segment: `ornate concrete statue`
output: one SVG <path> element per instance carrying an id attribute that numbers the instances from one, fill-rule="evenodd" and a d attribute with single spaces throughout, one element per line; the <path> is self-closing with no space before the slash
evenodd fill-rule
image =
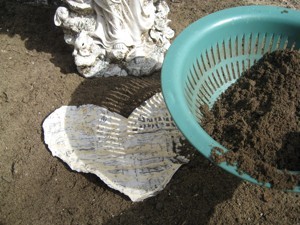
<path id="1" fill-rule="evenodd" d="M 83 76 L 87 77 L 104 76 L 119 76 L 134 75 L 136 76 L 147 75 L 161 68 L 165 52 L 170 46 L 170 40 L 174 35 L 174 31 L 168 26 L 169 20 L 166 18 L 169 12 L 169 8 L 166 2 L 161 0 L 154 1 L 152 0 L 65 0 L 69 7 L 59 7 L 56 12 L 54 19 L 55 25 L 60 26 L 64 29 L 66 43 L 73 45 L 75 49 L 73 53 L 78 70 Z"/>

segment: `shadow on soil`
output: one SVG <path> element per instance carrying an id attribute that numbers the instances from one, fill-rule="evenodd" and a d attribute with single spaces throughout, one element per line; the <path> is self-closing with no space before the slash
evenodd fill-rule
<path id="1" fill-rule="evenodd" d="M 25 47 L 30 51 L 44 52 L 51 54 L 51 61 L 57 68 L 58 66 L 63 74 L 77 72 L 72 55 L 72 48 L 64 42 L 62 29 L 54 25 L 53 19 L 57 6 L 52 5 L 48 6 L 40 5 L 35 6 L 26 4 L 16 3 L 16 0 L 8 1 L 0 0 L 0 34 L 11 36 L 18 35 L 25 43 Z"/>
<path id="2" fill-rule="evenodd" d="M 165 189 L 156 196 L 139 203 L 132 203 L 129 209 L 107 221 L 103 224 L 108 225 L 120 224 L 125 225 L 139 224 L 141 225 L 152 224 L 184 224 L 189 225 L 198 224 L 207 224 L 211 216 L 214 212 L 215 206 L 231 198 L 235 190 L 242 181 L 212 164 L 185 141 L 182 149 L 183 153 L 191 156 L 191 161 L 179 169 Z M 158 73 L 152 76 L 141 79 L 132 77 L 85 80 L 77 89 L 73 94 L 70 105 L 79 105 L 91 103 L 105 107 L 126 117 L 128 117 L 132 110 L 154 94 L 160 91 L 160 74 Z M 88 179 L 95 184 L 104 185 L 95 176 L 89 174 Z M 125 195 L 123 201 L 129 201 Z"/>
<path id="3" fill-rule="evenodd" d="M 240 180 L 210 164 L 208 160 L 204 158 L 199 154 L 195 153 L 194 157 L 189 164 L 182 167 L 174 176 L 165 189 L 156 196 L 148 199 L 140 203 L 136 203 L 128 210 L 106 222 L 105 225 L 115 225 L 120 224 L 124 225 L 137 224 L 141 225 L 150 224 L 162 224 L 195 225 L 208 224 L 209 221 L 214 212 L 216 205 L 225 201 L 231 198 L 236 188 L 238 187 Z"/>

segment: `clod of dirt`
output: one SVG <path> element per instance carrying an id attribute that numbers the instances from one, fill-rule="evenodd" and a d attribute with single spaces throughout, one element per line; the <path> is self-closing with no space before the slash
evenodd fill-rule
<path id="1" fill-rule="evenodd" d="M 246 172 L 261 182 L 268 182 L 274 187 L 282 189 L 289 189 L 297 185 L 300 179 L 300 175 L 293 175 L 287 171 L 300 171 L 300 54 L 298 51 L 284 50 L 279 50 L 274 52 L 265 54 L 261 60 L 260 60 L 248 70 L 244 74 L 237 82 L 225 91 L 210 111 L 204 108 L 200 109 L 204 112 L 204 118 L 201 124 L 208 133 L 217 141 L 230 150 L 220 156 L 218 150 L 213 151 L 211 157 L 218 163 L 225 161 L 230 164 L 236 163 L 240 172 Z"/>

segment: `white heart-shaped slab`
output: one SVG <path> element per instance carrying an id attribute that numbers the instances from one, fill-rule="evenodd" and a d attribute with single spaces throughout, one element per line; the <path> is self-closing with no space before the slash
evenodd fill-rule
<path id="1" fill-rule="evenodd" d="M 179 151 L 180 141 L 183 137 L 175 125 L 166 107 L 161 93 L 158 93 L 134 110 L 128 118 L 128 119 L 116 113 L 111 112 L 105 108 L 93 105 L 83 105 L 79 107 L 73 106 L 63 106 L 56 110 L 46 118 L 43 124 L 45 142 L 48 146 L 53 155 L 58 157 L 68 164 L 71 169 L 79 172 L 92 173 L 96 175 L 110 187 L 119 191 L 129 196 L 132 201 L 141 201 L 155 194 L 163 189 L 180 166 L 189 161 L 184 157 L 179 155 Z"/>

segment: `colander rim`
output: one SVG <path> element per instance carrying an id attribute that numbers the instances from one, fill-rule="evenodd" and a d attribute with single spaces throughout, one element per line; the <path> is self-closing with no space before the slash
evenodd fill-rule
<path id="1" fill-rule="evenodd" d="M 213 28 L 235 20 L 246 19 L 253 19 L 259 17 L 263 20 L 265 19 L 272 20 L 284 20 L 289 23 L 300 24 L 299 13 L 300 11 L 297 10 L 274 6 L 241 6 L 222 10 L 208 15 L 191 24 L 178 35 L 171 45 L 164 60 L 161 73 L 162 85 L 162 91 L 167 107 L 177 126 L 190 143 L 201 153 L 207 158 L 211 158 L 209 154 L 201 150 L 202 146 L 201 142 L 225 149 L 221 144 L 216 141 L 211 137 L 206 132 L 197 122 L 188 107 L 185 99 L 184 98 L 184 91 L 177 88 L 183 82 L 180 67 L 185 62 L 182 59 L 187 52 L 186 48 L 193 44 L 193 38 L 205 37 L 204 33 L 208 30 Z M 226 163 L 217 164 L 227 171 L 241 178 L 251 182 L 269 187 L 271 187 L 271 184 L 259 182 L 247 174 L 240 174 L 234 166 L 227 165 Z M 300 192 L 300 186 L 296 186 L 292 191 L 296 192 Z M 188 39 L 189 43 L 185 43 Z"/>

